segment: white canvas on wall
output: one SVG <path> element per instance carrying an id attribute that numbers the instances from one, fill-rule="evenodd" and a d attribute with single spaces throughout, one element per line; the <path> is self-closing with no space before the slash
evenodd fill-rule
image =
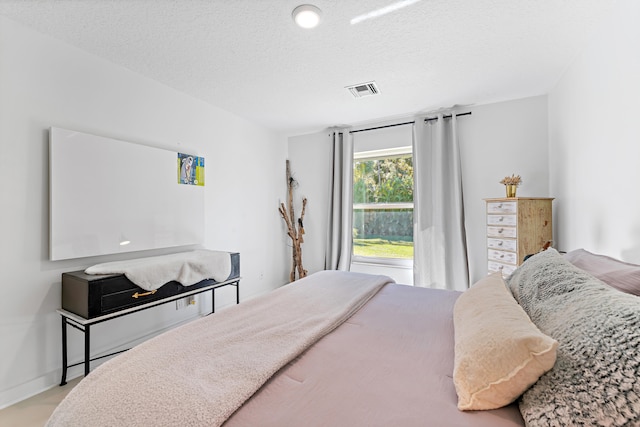
<path id="1" fill-rule="evenodd" d="M 178 178 L 179 170 L 178 152 L 59 128 L 51 128 L 50 135 L 50 260 L 59 260 L 117 253 L 199 244 L 203 244 L 204 228 L 204 187 L 196 185 L 181 185 Z"/>

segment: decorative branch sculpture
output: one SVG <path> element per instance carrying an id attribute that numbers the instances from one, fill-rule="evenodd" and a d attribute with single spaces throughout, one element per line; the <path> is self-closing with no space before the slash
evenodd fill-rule
<path id="1" fill-rule="evenodd" d="M 306 207 L 307 199 L 303 197 L 301 214 L 296 222 L 293 203 L 293 190 L 298 184 L 296 180 L 291 176 L 289 159 L 286 162 L 286 173 L 288 193 L 287 208 L 281 201 L 279 209 L 280 214 L 284 221 L 287 227 L 287 233 L 292 241 L 292 265 L 290 273 L 290 282 L 296 281 L 296 271 L 299 278 L 306 277 L 307 273 L 302 264 L 302 254 L 301 245 L 304 241 L 303 236 L 305 233 L 303 223 Z"/>

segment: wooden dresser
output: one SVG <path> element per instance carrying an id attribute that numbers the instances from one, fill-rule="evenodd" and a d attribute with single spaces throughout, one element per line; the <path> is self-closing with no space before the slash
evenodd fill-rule
<path id="1" fill-rule="evenodd" d="M 526 255 L 539 252 L 547 242 L 552 242 L 553 238 L 552 225 L 552 204 L 553 198 L 535 198 L 518 197 L 514 198 L 496 198 L 486 199 L 488 272 L 502 271 L 505 276 L 509 276 L 522 261 Z"/>

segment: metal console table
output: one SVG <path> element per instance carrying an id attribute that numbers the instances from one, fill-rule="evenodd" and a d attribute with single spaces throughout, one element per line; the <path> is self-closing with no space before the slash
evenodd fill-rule
<path id="1" fill-rule="evenodd" d="M 213 284 L 208 286 L 145 304 L 115 312 L 110 314 L 89 319 L 84 318 L 78 315 L 62 309 L 55 310 L 61 315 L 62 323 L 62 374 L 60 386 L 66 385 L 67 369 L 79 365 L 84 364 L 84 376 L 88 375 L 90 371 L 90 362 L 121 353 L 127 351 L 127 349 L 115 352 L 94 358 L 90 358 L 90 344 L 91 326 L 100 323 L 133 313 L 151 308 L 193 295 L 199 294 L 207 291 L 211 291 L 212 301 L 212 313 L 215 313 L 215 289 L 225 286 L 236 286 L 236 304 L 239 304 L 239 288 L 240 278 L 235 278 L 230 280 Z M 68 364 L 67 349 L 67 324 L 84 333 L 84 360 L 70 365 Z"/>

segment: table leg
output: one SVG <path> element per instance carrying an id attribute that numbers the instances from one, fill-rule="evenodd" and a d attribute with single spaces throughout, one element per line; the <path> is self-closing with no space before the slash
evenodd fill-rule
<path id="1" fill-rule="evenodd" d="M 90 370 L 90 361 L 91 363 L 90 356 L 90 325 L 88 324 L 84 326 L 85 342 L 85 353 L 84 368 L 85 366 L 84 372 L 85 377 L 89 374 Z"/>
<path id="2" fill-rule="evenodd" d="M 235 286 L 236 286 L 236 304 L 239 304 L 240 300 L 239 302 L 239 296 L 240 298 L 239 294 L 240 290 L 239 292 L 239 282 L 237 282 Z"/>
<path id="3" fill-rule="evenodd" d="M 217 288 L 213 288 L 212 290 L 211 288 L 212 296 L 212 309 L 211 313 L 215 313 L 215 289 Z"/>
<path id="4" fill-rule="evenodd" d="M 65 317 L 61 315 L 62 323 L 62 375 L 61 379 L 60 386 L 64 386 L 66 384 L 67 368 L 68 363 L 67 356 L 67 323 Z"/>

